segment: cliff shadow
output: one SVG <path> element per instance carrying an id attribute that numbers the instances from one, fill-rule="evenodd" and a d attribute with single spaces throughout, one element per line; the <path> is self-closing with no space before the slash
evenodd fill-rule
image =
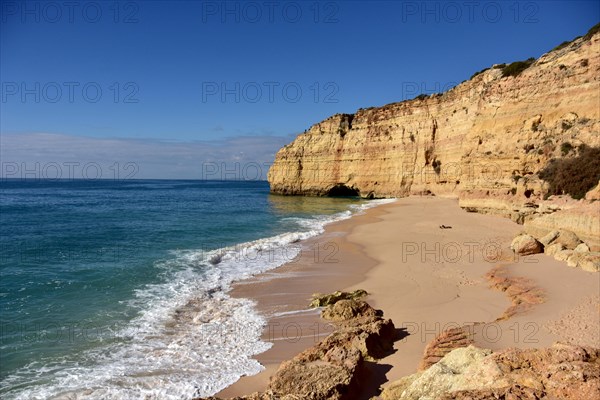
<path id="1" fill-rule="evenodd" d="M 380 387 L 388 381 L 386 377 L 387 373 L 392 369 L 392 365 L 386 364 L 382 364 L 372 361 L 364 361 L 363 367 L 358 382 L 358 390 L 355 392 L 357 396 L 352 396 L 353 399 L 360 400 L 368 400 L 380 394 Z"/>
<path id="2" fill-rule="evenodd" d="M 360 197 L 360 190 L 347 186 L 343 184 L 337 184 L 327 191 L 327 197 Z"/>
<path id="3" fill-rule="evenodd" d="M 364 361 L 363 367 L 358 382 L 358 389 L 355 396 L 351 397 L 354 399 L 361 400 L 368 400 L 379 395 L 381 392 L 381 386 L 388 381 L 387 374 L 393 367 L 389 364 L 381 363 L 386 357 L 396 352 L 396 349 L 391 349 L 383 358 L 379 359 L 380 362 L 372 361 Z M 394 343 L 405 338 L 409 335 L 407 328 L 395 328 L 395 334 Z"/>

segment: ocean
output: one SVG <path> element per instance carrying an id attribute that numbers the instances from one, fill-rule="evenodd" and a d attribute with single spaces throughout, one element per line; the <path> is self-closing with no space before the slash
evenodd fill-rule
<path id="1" fill-rule="evenodd" d="M 245 375 L 257 373 L 263 368 L 251 356 L 269 349 L 270 344 L 259 340 L 265 321 L 250 300 L 230 298 L 227 293 L 231 283 L 277 267 L 295 258 L 302 250 L 302 241 L 322 233 L 326 224 L 349 217 L 383 201 L 351 198 L 319 198 L 270 196 L 268 183 L 260 181 L 105 180 L 82 181 L 1 180 L 0 185 L 0 397 L 4 399 L 183 399 L 211 395 Z"/>

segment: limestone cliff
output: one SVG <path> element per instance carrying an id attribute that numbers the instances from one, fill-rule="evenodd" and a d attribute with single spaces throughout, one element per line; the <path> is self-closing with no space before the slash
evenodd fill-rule
<path id="1" fill-rule="evenodd" d="M 363 197 L 395 197 L 431 192 L 437 195 L 454 196 L 461 199 L 461 206 L 478 211 L 503 213 L 521 223 L 527 219 L 528 211 L 522 212 L 529 202 L 543 199 L 546 183 L 537 178 L 537 174 L 551 159 L 572 156 L 566 150 L 583 143 L 592 146 L 600 146 L 600 33 L 596 32 L 574 40 L 567 45 L 544 54 L 517 76 L 503 76 L 503 65 L 495 65 L 445 93 L 427 96 L 374 108 L 360 109 L 354 114 L 337 114 L 313 126 L 279 151 L 267 176 L 273 193 L 295 195 L 357 194 Z"/>

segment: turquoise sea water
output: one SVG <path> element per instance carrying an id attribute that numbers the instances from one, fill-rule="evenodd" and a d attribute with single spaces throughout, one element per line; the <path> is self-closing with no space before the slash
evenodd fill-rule
<path id="1" fill-rule="evenodd" d="M 325 224 L 351 215 L 377 203 L 350 199 L 285 197 L 269 195 L 267 182 L 130 180 L 124 181 L 39 181 L 3 180 L 0 184 L 0 325 L 0 397 L 8 399 L 42 399 L 66 396 L 71 398 L 134 399 L 140 398 L 177 399 L 212 394 L 246 374 L 256 373 L 262 367 L 250 357 L 270 347 L 259 339 L 264 320 L 248 300 L 229 298 L 226 293 L 231 282 L 274 268 L 295 257 L 299 250 L 298 242 L 321 233 Z"/>

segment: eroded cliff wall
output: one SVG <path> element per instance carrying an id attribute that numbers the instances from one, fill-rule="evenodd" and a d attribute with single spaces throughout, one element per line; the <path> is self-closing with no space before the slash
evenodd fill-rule
<path id="1" fill-rule="evenodd" d="M 543 196 L 543 183 L 535 177 L 551 158 L 562 157 L 561 145 L 567 142 L 574 147 L 582 143 L 592 146 L 600 145 L 600 33 L 592 36 L 576 39 L 567 46 L 543 55 L 517 77 L 502 77 L 502 69 L 493 67 L 447 92 L 375 108 L 361 109 L 354 114 L 337 114 L 313 126 L 279 151 L 268 174 L 272 192 L 296 195 L 326 195 L 335 187 L 351 188 L 364 197 L 395 197 L 430 191 L 438 195 L 449 195 L 462 198 L 468 208 L 469 199 L 480 199 L 471 206 L 482 206 L 479 200 L 488 199 L 491 208 L 497 207 L 496 200 L 506 204 L 507 199 L 532 200 Z"/>
<path id="2" fill-rule="evenodd" d="M 543 55 L 517 76 L 503 76 L 502 65 L 493 66 L 447 92 L 375 108 L 361 109 L 354 114 L 337 114 L 313 126 L 279 151 L 267 176 L 273 193 L 292 195 L 356 194 L 366 198 L 393 197 L 427 193 L 458 198 L 460 206 L 470 211 L 499 214 L 520 223 L 529 222 L 528 227 L 540 234 L 560 226 L 571 228 L 595 248 L 600 248 L 600 201 L 578 201 L 554 196 L 544 200 L 548 185 L 537 175 L 553 159 L 576 156 L 578 145 L 600 146 L 600 34 L 596 31 Z"/>

